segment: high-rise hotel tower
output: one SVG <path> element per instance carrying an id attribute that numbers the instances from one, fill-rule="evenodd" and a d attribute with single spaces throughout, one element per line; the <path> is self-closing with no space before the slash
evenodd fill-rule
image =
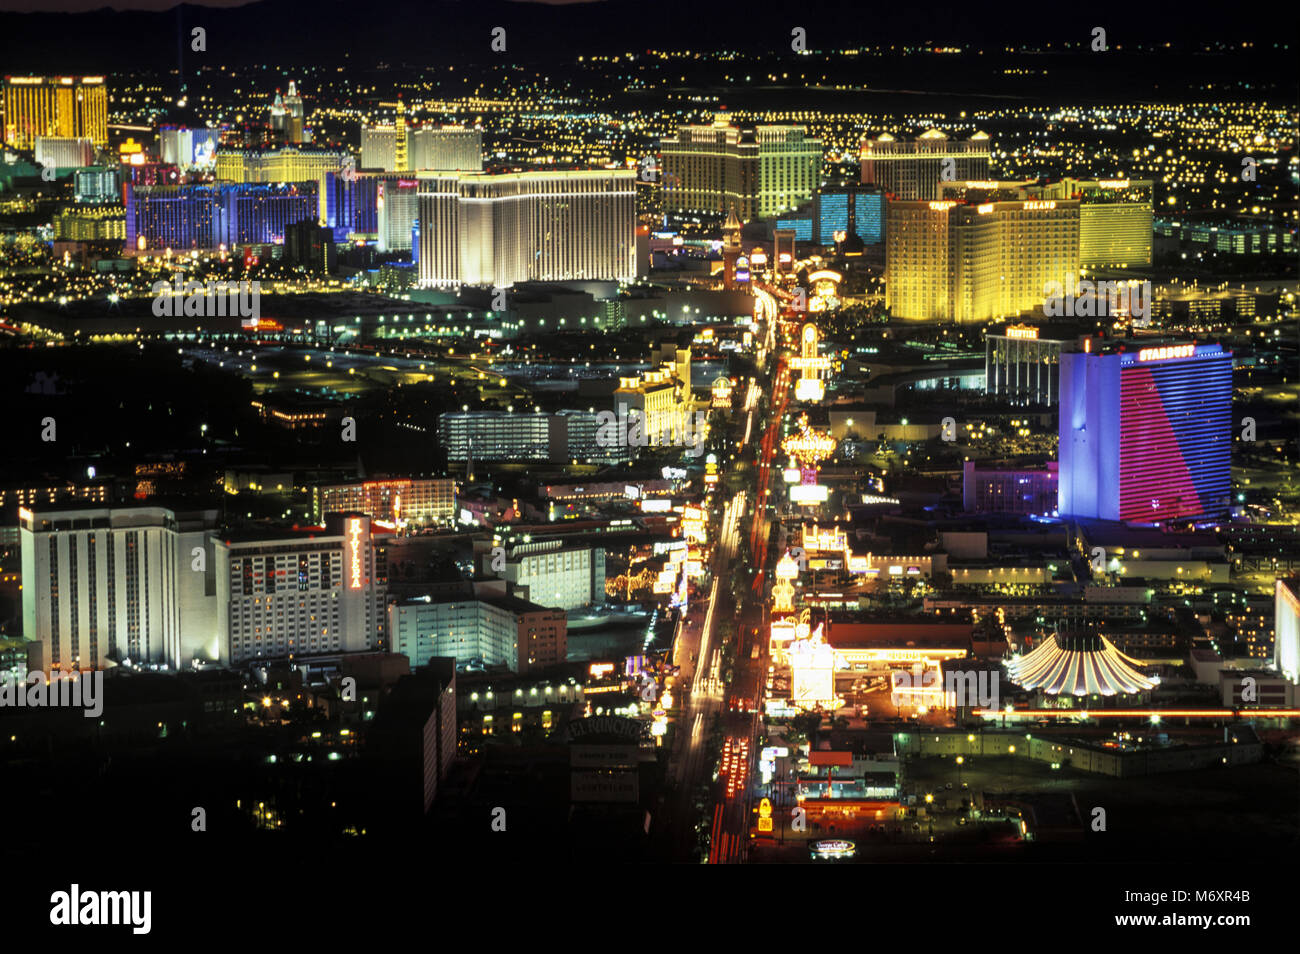
<path id="1" fill-rule="evenodd" d="M 107 147 L 107 94 L 103 76 L 60 77 L 5 76 L 3 84 L 3 138 L 6 145 L 21 149 L 33 149 L 36 137 L 89 138 L 97 149 Z"/>
<path id="2" fill-rule="evenodd" d="M 635 172 L 631 170 L 577 170 L 499 174 L 419 174 L 419 283 L 421 287 L 491 286 L 501 288 L 528 281 L 632 280 L 635 276 Z"/>
<path id="3" fill-rule="evenodd" d="M 1084 267 L 1142 267 L 1151 265 L 1153 226 L 1153 180 L 1085 180 L 1065 178 L 1038 189 L 1043 199 L 1077 199 L 1080 203 L 1080 264 Z"/>
<path id="4" fill-rule="evenodd" d="M 937 129 L 931 129 L 914 139 L 898 139 L 888 133 L 862 142 L 860 154 L 862 183 L 875 185 L 900 200 L 940 200 L 942 181 L 986 180 L 989 176 L 991 141 L 986 133 L 976 132 L 967 140 L 953 140 Z M 945 167 L 951 174 L 945 177 Z"/>
<path id="5" fill-rule="evenodd" d="M 1218 344 L 1185 343 L 1141 346 L 1112 345 L 1108 350 L 1061 354 L 1059 435 L 1060 481 L 1059 511 L 1061 516 L 1152 522 L 1218 515 L 1226 511 L 1230 490 L 1230 454 L 1232 438 L 1232 355 Z"/>
<path id="6" fill-rule="evenodd" d="M 792 210 L 809 199 L 820 184 L 822 141 L 808 136 L 801 126 L 771 125 L 742 128 L 732 125 L 723 113 L 712 125 L 680 126 L 676 136 L 661 141 L 664 209 L 672 214 L 723 217 L 734 210 L 742 222 L 771 217 Z"/>
<path id="7" fill-rule="evenodd" d="M 1079 279 L 1079 200 L 1029 200 L 1023 183 L 966 182 L 947 184 L 941 200 L 887 202 L 885 235 L 886 253 L 886 308 L 896 318 L 933 321 L 982 322 L 1014 317 L 1043 305 L 1047 283 L 1073 284 Z"/>

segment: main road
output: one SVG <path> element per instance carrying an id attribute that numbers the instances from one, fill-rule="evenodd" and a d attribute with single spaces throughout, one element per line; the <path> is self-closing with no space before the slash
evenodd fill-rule
<path id="1" fill-rule="evenodd" d="M 679 704 L 669 769 L 675 792 L 656 821 L 654 833 L 660 856 L 680 862 L 690 858 L 697 843 L 696 822 L 701 820 L 709 829 L 709 863 L 743 862 L 748 847 L 751 810 L 750 800 L 760 724 L 757 708 L 768 661 L 762 600 L 769 522 L 766 508 L 772 483 L 771 469 L 789 396 L 790 378 L 787 364 L 779 352 L 776 307 L 759 294 L 758 305 L 767 326 L 760 346 L 759 379 L 749 385 L 731 438 L 739 451 L 760 432 L 762 436 L 754 466 L 740 466 L 727 485 L 735 492 L 724 504 L 714 529 L 708 596 L 692 605 L 679 625 L 675 640 L 673 662 L 682 668 L 671 686 Z M 722 726 L 723 746 L 719 776 L 714 780 L 710 735 L 716 721 Z M 748 537 L 752 564 L 738 565 L 741 533 Z M 757 395 L 764 390 L 770 395 L 766 421 L 759 413 Z M 732 586 L 733 577 L 748 584 L 753 572 L 753 585 Z M 726 661 L 730 647 L 734 661 L 728 674 Z"/>

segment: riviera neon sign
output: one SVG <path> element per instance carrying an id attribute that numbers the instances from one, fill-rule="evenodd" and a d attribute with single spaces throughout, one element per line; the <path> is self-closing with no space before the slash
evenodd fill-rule
<path id="1" fill-rule="evenodd" d="M 353 518 L 348 521 L 348 539 L 350 576 L 349 589 L 362 589 L 361 534 L 362 530 L 361 519 Z"/>

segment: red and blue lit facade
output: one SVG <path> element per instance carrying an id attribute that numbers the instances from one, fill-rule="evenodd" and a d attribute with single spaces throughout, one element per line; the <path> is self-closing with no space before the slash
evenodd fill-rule
<path id="1" fill-rule="evenodd" d="M 1229 504 L 1232 427 L 1232 355 L 1218 344 L 1181 343 L 1108 353 L 1061 354 L 1060 469 L 1059 515 L 1151 523 L 1224 514 Z"/>

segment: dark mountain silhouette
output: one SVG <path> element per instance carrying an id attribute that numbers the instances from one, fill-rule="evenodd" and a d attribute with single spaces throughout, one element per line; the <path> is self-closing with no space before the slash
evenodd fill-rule
<path id="1" fill-rule="evenodd" d="M 744 52 L 789 51 L 793 27 L 804 27 L 810 49 L 884 43 L 988 48 L 1090 41 L 1093 26 L 1106 27 L 1110 44 L 1193 44 L 1260 35 L 1263 23 L 1282 42 L 1294 43 L 1297 9 L 1280 3 L 1252 4 L 1248 17 L 1230 5 L 1210 6 L 1208 16 L 1163 4 L 1102 3 L 1082 7 L 1036 3 L 879 5 L 852 0 L 792 4 L 785 0 L 703 4 L 693 0 L 613 0 L 561 5 L 484 0 L 392 0 L 375 4 L 350 0 L 263 0 L 233 9 L 184 5 L 167 12 L 0 13 L 0 68 L 7 72 L 103 72 L 142 67 L 173 68 L 182 47 L 188 68 L 202 58 L 216 64 L 299 64 L 341 61 L 347 56 L 368 66 L 381 59 L 394 65 L 430 65 L 507 57 L 519 61 L 571 61 L 576 54 L 655 49 L 733 49 Z M 190 52 L 190 30 L 196 26 L 207 30 L 207 53 Z M 495 53 L 489 48 L 493 27 L 507 30 L 507 53 Z"/>

